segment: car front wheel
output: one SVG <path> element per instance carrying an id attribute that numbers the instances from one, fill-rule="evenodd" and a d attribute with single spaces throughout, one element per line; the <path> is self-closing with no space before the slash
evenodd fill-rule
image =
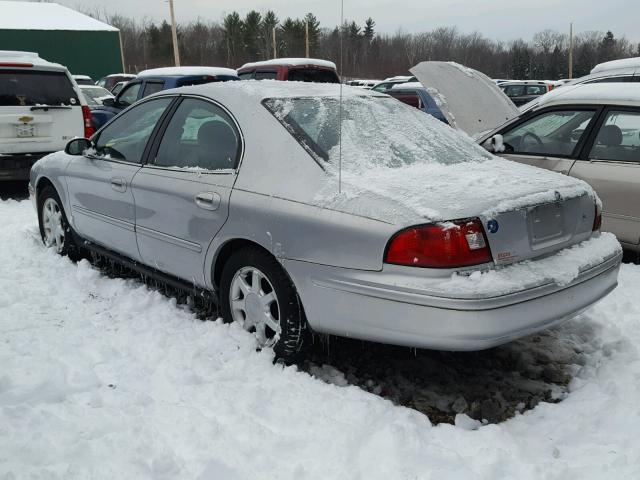
<path id="1" fill-rule="evenodd" d="M 285 363 L 293 363 L 302 359 L 309 344 L 310 333 L 300 299 L 291 280 L 275 258 L 257 248 L 244 248 L 233 253 L 224 266 L 221 278 L 220 298 L 223 318 L 226 322 L 236 322 L 246 330 L 254 334 L 257 340 L 259 348 L 272 348 L 278 359 L 282 359 Z"/>
<path id="2" fill-rule="evenodd" d="M 60 198 L 55 189 L 51 186 L 47 185 L 38 193 L 38 216 L 40 233 L 44 244 L 48 247 L 53 248 L 59 255 L 67 255 L 71 259 L 75 261 L 81 257 L 79 250 L 75 244 L 71 232 Z"/>

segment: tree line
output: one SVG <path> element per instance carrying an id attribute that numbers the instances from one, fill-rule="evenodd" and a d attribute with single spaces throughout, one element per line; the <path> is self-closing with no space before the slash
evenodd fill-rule
<path id="1" fill-rule="evenodd" d="M 221 22 L 197 20 L 177 26 L 181 64 L 186 65 L 211 65 L 237 68 L 246 62 L 274 58 L 274 33 L 275 37 L 275 56 L 280 57 L 304 57 L 307 30 L 310 56 L 334 61 L 348 78 L 383 78 L 407 73 L 409 68 L 423 60 L 454 61 L 479 70 L 493 78 L 534 79 L 564 79 L 568 76 L 569 35 L 552 30 L 545 30 L 535 34 L 531 40 L 517 39 L 506 42 L 489 39 L 478 32 L 462 33 L 454 27 L 440 27 L 420 33 L 406 33 L 401 30 L 392 34 L 377 33 L 374 19 L 368 18 L 361 23 L 347 21 L 341 26 L 325 27 L 310 12 L 301 18 L 287 18 L 281 21 L 274 11 L 251 11 L 244 16 L 234 12 L 225 15 Z M 174 64 L 170 25 L 165 21 L 159 24 L 146 20 L 138 20 L 121 15 L 90 12 L 88 13 L 120 29 L 126 71 L 136 73 L 144 69 Z M 609 60 L 640 55 L 640 44 L 634 45 L 623 36 L 617 38 L 612 32 L 589 31 L 579 33 L 573 37 L 573 77 L 585 76 L 597 64 Z"/>

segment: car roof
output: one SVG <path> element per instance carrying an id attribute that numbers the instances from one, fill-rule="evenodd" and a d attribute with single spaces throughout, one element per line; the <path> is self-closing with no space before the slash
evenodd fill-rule
<path id="1" fill-rule="evenodd" d="M 50 62 L 42 58 L 35 52 L 0 50 L 0 66 L 5 66 L 4 64 L 12 64 L 14 65 L 5 65 L 13 68 L 35 68 L 51 70 L 65 71 L 68 69 L 61 64 Z"/>
<path id="2" fill-rule="evenodd" d="M 334 69 L 337 70 L 336 63 L 329 61 L 320 59 L 308 58 L 278 58 L 257 62 L 247 63 L 241 66 L 238 70 L 254 68 L 265 66 L 278 66 L 282 65 L 291 66 L 303 66 L 310 65 Z"/>
<path id="3" fill-rule="evenodd" d="M 500 83 L 500 87 L 510 86 L 525 85 L 549 85 L 548 81 L 532 80 L 518 80 L 514 81 L 508 81 L 502 82 Z"/>
<path id="4" fill-rule="evenodd" d="M 393 91 L 404 90 L 411 90 L 422 89 L 424 90 L 425 88 L 422 83 L 418 82 L 402 82 L 396 84 L 392 86 L 391 90 Z"/>
<path id="5" fill-rule="evenodd" d="M 106 76 L 105 78 L 119 77 L 130 78 L 136 78 L 136 75 L 134 74 L 118 73 L 114 73 Z"/>
<path id="6" fill-rule="evenodd" d="M 237 76 L 237 71 L 233 69 L 218 67 L 196 66 L 186 66 L 182 67 L 166 67 L 143 70 L 138 75 L 138 77 L 159 76 L 203 76 L 201 75 L 218 76 L 222 75 L 229 76 Z"/>
<path id="7" fill-rule="evenodd" d="M 594 74 L 617 69 L 626 68 L 640 68 L 640 57 L 633 57 L 631 58 L 619 59 L 601 63 L 597 65 L 592 69 L 590 73 Z"/>
<path id="8" fill-rule="evenodd" d="M 598 105 L 602 104 L 621 105 L 640 105 L 640 83 L 597 83 L 593 84 L 582 84 L 565 86 L 555 89 L 531 102 L 526 109 L 539 108 L 555 105 L 578 104 Z"/>

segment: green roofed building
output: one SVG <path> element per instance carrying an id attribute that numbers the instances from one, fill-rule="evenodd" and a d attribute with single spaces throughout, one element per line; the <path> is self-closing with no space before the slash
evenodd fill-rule
<path id="1" fill-rule="evenodd" d="M 123 72 L 123 64 L 120 35 L 118 29 L 67 7 L 54 3 L 0 1 L 0 50 L 12 50 L 36 52 L 43 59 L 65 65 L 73 75 L 88 75 L 96 80 L 108 74 Z"/>

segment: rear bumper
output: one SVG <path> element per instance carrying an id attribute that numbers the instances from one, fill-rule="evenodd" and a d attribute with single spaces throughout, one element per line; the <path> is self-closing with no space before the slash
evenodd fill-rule
<path id="1" fill-rule="evenodd" d="M 7 180 L 29 180 L 30 170 L 34 163 L 51 152 L 37 152 L 39 153 L 23 154 L 0 154 L 0 181 Z"/>
<path id="2" fill-rule="evenodd" d="M 568 285 L 561 286 L 551 283 L 505 295 L 464 299 L 430 295 L 428 291 L 420 291 L 390 284 L 386 287 L 363 280 L 362 273 L 354 272 L 350 279 L 344 270 L 288 260 L 285 265 L 293 278 L 302 300 L 310 324 L 315 331 L 386 343 L 443 350 L 480 350 L 492 347 L 549 327 L 574 317 L 605 296 L 615 288 L 622 255 L 617 253 L 601 263 L 583 271 Z"/>

